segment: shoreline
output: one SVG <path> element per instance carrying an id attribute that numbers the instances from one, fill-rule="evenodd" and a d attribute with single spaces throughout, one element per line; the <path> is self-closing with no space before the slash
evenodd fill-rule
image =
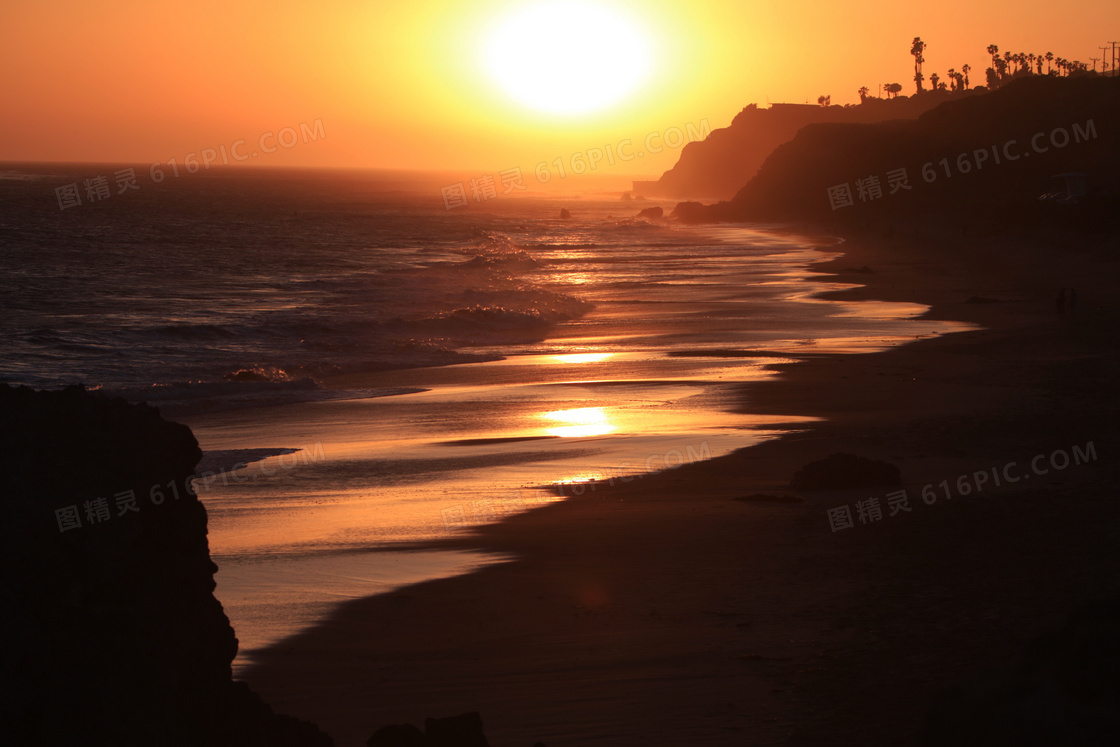
<path id="1" fill-rule="evenodd" d="M 494 747 L 534 744 L 910 744 L 939 691 L 1012 657 L 1026 641 L 1059 623 L 1077 601 L 1120 587 L 1120 573 L 1105 551 L 1115 516 L 1102 475 L 1116 475 L 1107 408 L 1085 400 L 1106 391 L 1116 356 L 1105 346 L 1117 309 L 1101 301 L 1106 282 L 1083 254 L 1070 267 L 1094 310 L 1071 325 L 1056 317 L 1039 270 L 1055 260 L 1053 252 L 1004 239 L 997 249 L 962 257 L 976 239 L 930 258 L 911 244 L 856 237 L 838 247 L 844 255 L 814 270 L 869 265 L 875 272 L 850 276 L 866 286 L 825 295 L 918 302 L 932 306 L 925 317 L 972 321 L 986 328 L 916 342 L 870 355 L 818 355 L 780 368 L 779 376 L 742 386 L 752 412 L 823 415 L 828 420 L 733 454 L 584 494 L 430 546 L 515 553 L 515 561 L 345 604 L 324 623 L 260 654 L 244 678 L 276 708 L 316 722 L 344 747 L 359 744 L 381 725 L 479 710 Z M 750 503 L 734 500 L 753 493 L 784 492 L 795 469 L 837 450 L 899 463 L 908 489 L 1091 440 L 1100 459 L 1038 485 L 913 508 L 912 513 L 835 533 L 829 530 L 826 509 L 868 497 L 861 492 L 803 494 L 803 503 Z M 1073 504 L 1097 518 L 1101 536 L 1087 539 Z M 965 303 L 969 297 L 1007 297 L 999 302 Z M 1011 251 L 1018 265 L 998 267 Z"/>

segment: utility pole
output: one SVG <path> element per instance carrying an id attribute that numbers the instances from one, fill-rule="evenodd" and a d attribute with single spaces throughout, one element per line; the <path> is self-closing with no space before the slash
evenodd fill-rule
<path id="1" fill-rule="evenodd" d="M 1091 57 L 1089 58 L 1093 64 L 1092 68 L 1093 72 L 1096 72 L 1096 64 L 1100 58 L 1095 58 Z"/>
<path id="2" fill-rule="evenodd" d="M 1116 47 L 1120 42 L 1113 41 L 1107 43 L 1112 45 L 1112 63 L 1113 75 L 1117 74 L 1116 73 L 1116 66 L 1117 60 Z"/>
<path id="3" fill-rule="evenodd" d="M 1108 45 L 1103 47 L 1099 47 L 1100 50 L 1105 53 L 1102 58 L 1098 58 L 1102 61 L 1102 73 L 1106 72 L 1109 68 L 1109 59 L 1110 59 L 1108 54 L 1111 48 Z M 1095 64 L 1094 66 L 1094 72 L 1095 70 Z"/>

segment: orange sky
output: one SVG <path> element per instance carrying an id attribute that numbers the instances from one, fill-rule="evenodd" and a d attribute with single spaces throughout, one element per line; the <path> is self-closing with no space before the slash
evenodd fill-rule
<path id="1" fill-rule="evenodd" d="M 675 2 L 660 0 L 584 0 L 629 18 L 654 55 L 645 84 L 612 107 L 578 117 L 537 112 L 505 94 L 482 69 L 488 32 L 531 0 L 397 0 L 304 2 L 241 0 L 4 0 L 0 5 L 0 102 L 0 159 L 150 163 L 231 146 L 241 139 L 240 153 L 256 166 L 339 166 L 452 170 L 521 168 L 530 171 L 540 162 L 570 164 L 572 155 L 630 140 L 635 154 L 648 133 L 725 126 L 746 103 L 804 102 L 829 93 L 834 103 L 855 102 L 858 87 L 896 81 L 912 92 L 911 39 L 919 34 L 927 43 L 925 74 L 971 63 L 973 84 L 982 82 L 988 43 L 1015 51 L 1046 52 L 1087 62 L 1105 42 L 1120 38 L 1120 4 L 1113 0 L 1082 0 L 1077 19 L 1065 17 L 1053 1 L 904 3 L 873 0 L 818 0 Z M 596 165 L 599 172 L 655 175 L 674 164 L 679 151 L 665 146 L 661 153 Z M 563 60 L 579 47 L 571 31 L 544 28 L 533 42 L 541 58 Z M 273 142 L 284 127 L 314 131 L 318 120 L 321 136 L 283 149 Z M 523 52 L 508 59 L 511 65 L 528 64 Z"/>

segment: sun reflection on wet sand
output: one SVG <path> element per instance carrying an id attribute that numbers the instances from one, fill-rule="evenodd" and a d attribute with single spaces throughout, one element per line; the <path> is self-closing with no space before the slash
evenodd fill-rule
<path id="1" fill-rule="evenodd" d="M 546 429 L 546 434 L 562 437 L 586 437 L 604 435 L 616 431 L 618 427 L 612 424 L 604 408 L 598 407 L 586 407 L 573 409 L 552 411 L 540 415 L 544 419 L 568 424 L 561 426 L 556 426 Z"/>
<path id="2" fill-rule="evenodd" d="M 550 361 L 554 361 L 558 363 L 592 363 L 605 361 L 615 356 L 615 353 L 572 353 L 568 354 L 561 354 L 549 356 Z"/>

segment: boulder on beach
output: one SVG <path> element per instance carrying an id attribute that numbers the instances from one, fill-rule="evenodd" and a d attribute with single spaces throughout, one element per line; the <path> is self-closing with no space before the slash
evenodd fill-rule
<path id="1" fill-rule="evenodd" d="M 738 497 L 735 500 L 754 503 L 798 503 L 803 502 L 803 499 L 786 494 L 779 495 L 773 494 L 768 494 L 756 493 L 750 495 Z"/>
<path id="2" fill-rule="evenodd" d="M 664 214 L 663 208 L 659 206 L 647 208 L 640 211 L 638 215 L 639 218 L 652 219 L 657 220 L 663 218 Z"/>
<path id="3" fill-rule="evenodd" d="M 457 716 L 438 718 L 426 718 L 424 731 L 411 724 L 389 725 L 380 728 L 366 741 L 367 747 L 489 747 L 489 742 L 485 736 L 481 717 L 478 712 L 468 712 Z"/>
<path id="4" fill-rule="evenodd" d="M 395 724 L 385 726 L 377 730 L 366 742 L 367 747 L 424 747 L 428 744 L 423 732 L 413 724 Z"/>
<path id="5" fill-rule="evenodd" d="M 874 460 L 848 453 L 835 453 L 824 459 L 809 463 L 795 474 L 791 483 L 791 488 L 803 490 L 833 490 L 863 487 L 890 486 L 901 484 L 901 474 L 896 466 L 881 460 Z"/>
<path id="6" fill-rule="evenodd" d="M 562 208 L 559 215 L 560 219 L 566 220 L 573 218 L 569 210 L 565 208 Z"/>
<path id="7" fill-rule="evenodd" d="M 489 747 L 483 728 L 482 721 L 479 712 L 470 712 L 456 716 L 443 718 L 426 718 L 425 723 L 425 732 L 428 747 Z"/>

